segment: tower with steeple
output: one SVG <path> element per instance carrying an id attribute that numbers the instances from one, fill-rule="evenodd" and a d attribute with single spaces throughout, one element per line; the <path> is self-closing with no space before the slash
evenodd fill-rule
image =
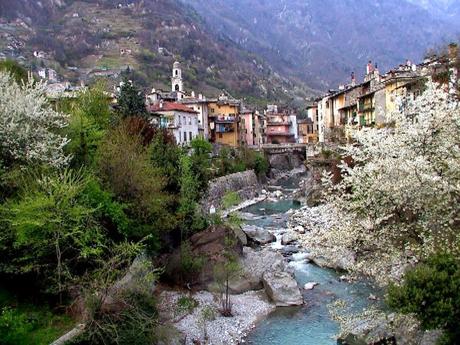
<path id="1" fill-rule="evenodd" d="M 172 75 L 171 79 L 172 87 L 172 91 L 174 92 L 178 92 L 182 93 L 183 91 L 183 86 L 182 73 L 181 66 L 180 62 L 176 61 L 173 65 Z"/>

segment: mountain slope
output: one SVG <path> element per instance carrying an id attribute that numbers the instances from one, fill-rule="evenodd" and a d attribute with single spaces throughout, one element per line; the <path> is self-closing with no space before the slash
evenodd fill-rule
<path id="1" fill-rule="evenodd" d="M 7 0 L 0 3 L 0 43 L 0 50 L 4 55 L 27 60 L 35 69 L 43 65 L 55 68 L 59 74 L 71 80 L 88 79 L 103 75 L 115 76 L 128 67 L 136 72 L 137 79 L 145 86 L 169 88 L 169 79 L 172 63 L 177 59 L 183 61 L 185 81 L 188 88 L 214 95 L 225 89 L 237 96 L 247 96 L 251 102 L 263 98 L 288 101 L 295 95 L 304 97 L 311 94 L 311 90 L 294 78 L 283 78 L 276 74 L 264 60 L 243 49 L 225 36 L 216 34 L 209 30 L 203 20 L 192 8 L 174 0 L 43 0 L 39 2 L 31 0 Z M 33 57 L 33 51 L 44 51 L 47 57 L 38 59 Z"/>
<path id="2" fill-rule="evenodd" d="M 387 69 L 408 59 L 415 60 L 420 59 L 425 51 L 430 47 L 453 38 L 459 27 L 440 15 L 432 13 L 422 6 L 399 0 L 349 0 L 345 1 L 325 0 L 184 0 L 198 11 L 216 31 L 226 36 L 246 49 L 258 53 L 275 67 L 286 75 L 298 77 L 310 84 L 323 89 L 346 81 L 352 70 L 361 75 L 365 65 L 369 59 L 378 62 L 382 69 Z M 453 2 L 445 6 L 456 6 L 456 1 L 443 0 Z"/>

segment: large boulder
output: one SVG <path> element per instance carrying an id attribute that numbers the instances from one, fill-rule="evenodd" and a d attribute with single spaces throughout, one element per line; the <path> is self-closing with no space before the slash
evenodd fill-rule
<path id="1" fill-rule="evenodd" d="M 263 283 L 267 294 L 270 299 L 278 306 L 291 306 L 302 305 L 304 301 L 302 295 L 295 279 L 287 272 L 282 272 L 277 271 L 273 272 L 265 272 L 263 276 Z"/>
<path id="2" fill-rule="evenodd" d="M 283 257 L 280 253 L 273 251 L 267 248 L 260 251 L 256 251 L 248 247 L 243 247 L 243 256 L 240 261 L 241 271 L 240 275 L 234 278 L 230 283 L 230 291 L 234 294 L 239 294 L 247 291 L 263 289 L 263 284 L 262 279 L 265 272 L 276 271 L 284 271 L 288 268 Z"/>
<path id="3" fill-rule="evenodd" d="M 258 244 L 267 244 L 276 241 L 276 237 L 266 229 L 253 225 L 243 225 L 242 228 L 243 232 L 254 242 Z"/>

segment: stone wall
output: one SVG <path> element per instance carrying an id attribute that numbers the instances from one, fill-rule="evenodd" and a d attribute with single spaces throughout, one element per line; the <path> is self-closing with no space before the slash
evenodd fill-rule
<path id="1" fill-rule="evenodd" d="M 212 204 L 217 210 L 221 205 L 221 201 L 225 194 L 232 191 L 237 192 L 241 199 L 241 201 L 252 199 L 259 196 L 262 188 L 254 171 L 252 170 L 236 173 L 220 177 L 210 181 L 206 197 L 202 200 L 201 204 L 205 211 L 208 212 Z"/>

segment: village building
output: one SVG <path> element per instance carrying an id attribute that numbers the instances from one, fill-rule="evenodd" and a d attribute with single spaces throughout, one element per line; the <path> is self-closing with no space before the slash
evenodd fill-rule
<path id="1" fill-rule="evenodd" d="M 296 133 L 297 129 L 294 131 L 292 128 L 293 124 L 291 114 L 284 112 L 278 112 L 277 106 L 269 105 L 265 113 L 266 123 L 266 136 L 268 144 L 277 144 L 296 143 Z"/>
<path id="2" fill-rule="evenodd" d="M 315 143 L 317 142 L 317 133 L 314 128 L 314 124 L 312 120 L 311 119 L 307 117 L 306 119 L 300 119 L 297 121 L 298 125 L 298 133 L 299 137 L 298 142 L 302 144 Z"/>
<path id="3" fill-rule="evenodd" d="M 204 96 L 200 93 L 197 98 L 192 90 L 191 95 L 183 98 L 179 100 L 179 102 L 192 109 L 197 112 L 198 116 L 198 123 L 199 131 L 200 135 L 206 139 L 209 139 L 209 133 L 210 133 L 208 120 L 209 116 L 209 111 L 208 102 Z"/>
<path id="4" fill-rule="evenodd" d="M 199 135 L 197 112 L 182 104 L 174 102 L 167 102 L 162 100 L 156 104 L 147 105 L 148 112 L 152 115 L 152 120 L 161 128 L 168 129 L 174 136 L 178 145 L 187 145 Z"/>
<path id="5" fill-rule="evenodd" d="M 239 115 L 241 104 L 241 102 L 223 94 L 216 99 L 212 99 L 208 100 L 208 115 L 209 131 L 210 135 L 209 138 L 211 142 L 236 147 L 240 144 L 239 125 Z"/>

